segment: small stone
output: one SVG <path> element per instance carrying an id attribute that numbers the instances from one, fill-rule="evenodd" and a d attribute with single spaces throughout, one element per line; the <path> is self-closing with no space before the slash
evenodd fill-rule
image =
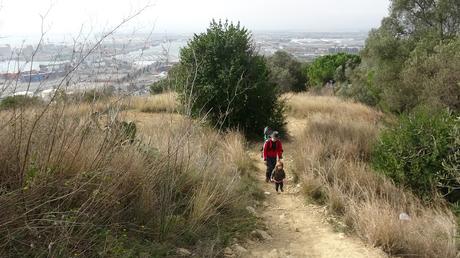
<path id="1" fill-rule="evenodd" d="M 256 230 L 252 232 L 253 236 L 254 236 L 261 240 L 272 240 L 273 238 L 265 231 L 257 229 L 258 230 Z"/>
<path id="2" fill-rule="evenodd" d="M 257 212 L 256 211 L 253 207 L 249 206 L 247 206 L 246 209 L 248 212 L 254 216 L 257 216 Z"/>
<path id="3" fill-rule="evenodd" d="M 270 195 L 272 193 L 268 192 L 264 192 L 265 195 Z"/>
<path id="4" fill-rule="evenodd" d="M 233 250 L 229 247 L 226 247 L 224 250 L 224 256 L 233 256 L 234 254 Z"/>
<path id="5" fill-rule="evenodd" d="M 257 243 L 253 241 L 254 240 L 249 239 L 246 241 L 248 245 L 253 245 Z"/>
<path id="6" fill-rule="evenodd" d="M 243 247 L 242 246 L 238 244 L 234 244 L 232 247 L 232 248 L 235 252 L 236 253 L 239 255 L 240 255 L 247 252 L 248 250 Z"/>
<path id="7" fill-rule="evenodd" d="M 276 258 L 274 257 L 278 258 L 279 257 L 279 253 L 277 249 L 273 249 L 268 255 L 270 257 Z"/>
<path id="8" fill-rule="evenodd" d="M 187 249 L 183 248 L 177 248 L 176 253 L 180 256 L 191 256 L 192 254 L 192 252 Z"/>
<path id="9" fill-rule="evenodd" d="M 261 204 L 265 207 L 268 207 L 269 206 L 268 202 L 265 201 Z"/>
<path id="10" fill-rule="evenodd" d="M 409 221 L 411 220 L 410 216 L 406 213 L 402 212 L 404 213 L 402 213 L 399 215 L 399 219 L 402 221 Z"/>

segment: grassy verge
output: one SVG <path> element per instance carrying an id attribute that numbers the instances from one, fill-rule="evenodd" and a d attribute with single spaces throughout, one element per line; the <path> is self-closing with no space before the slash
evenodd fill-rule
<path id="1" fill-rule="evenodd" d="M 327 204 L 331 213 L 340 216 L 349 229 L 369 243 L 393 255 L 420 257 L 456 257 L 456 223 L 452 213 L 441 200 L 428 207 L 411 193 L 394 185 L 391 181 L 375 173 L 368 165 L 371 148 L 379 133 L 381 114 L 362 105 L 344 101 L 330 97 L 314 97 L 306 95 L 293 95 L 289 103 L 292 116 L 307 118 L 307 126 L 297 140 L 296 154 L 294 158 L 296 167 L 300 172 L 306 194 L 317 201 Z M 409 214 L 411 221 L 401 221 L 398 216 L 403 212 Z"/>
<path id="2" fill-rule="evenodd" d="M 129 103 L 107 101 L 103 103 L 92 103 L 78 104 L 54 103 L 46 110 L 42 107 L 26 108 L 23 113 L 17 110 L 0 112 L 0 257 L 151 257 L 174 256 L 177 247 L 187 248 L 200 257 L 216 256 L 233 236 L 248 234 L 255 226 L 256 220 L 244 209 L 256 191 L 248 172 L 252 165 L 245 151 L 245 139 L 236 132 L 220 134 L 191 120 L 172 114 L 165 114 L 159 119 L 144 116 L 138 123 L 136 136 L 133 142 L 123 123 L 129 115 L 125 110 Z"/>

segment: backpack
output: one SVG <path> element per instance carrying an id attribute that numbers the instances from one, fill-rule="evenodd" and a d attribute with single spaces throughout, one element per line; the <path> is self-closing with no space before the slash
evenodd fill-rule
<path id="1" fill-rule="evenodd" d="M 264 142 L 268 140 L 269 138 L 270 140 L 270 135 L 272 134 L 273 130 L 269 127 L 268 126 L 264 128 Z"/>

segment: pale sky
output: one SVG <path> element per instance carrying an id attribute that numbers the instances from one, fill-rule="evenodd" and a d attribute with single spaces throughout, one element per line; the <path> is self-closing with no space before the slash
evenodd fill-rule
<path id="1" fill-rule="evenodd" d="M 232 21 L 240 21 L 247 28 L 253 31 L 285 30 L 294 31 L 319 32 L 364 31 L 379 25 L 382 18 L 388 14 L 389 0 L 225 0 L 88 0 L 0 0 L 2 7 L 0 11 L 0 36 L 17 34 L 21 35 L 36 34 L 40 32 L 40 14 L 44 14 L 50 10 L 45 22 L 45 28 L 51 33 L 77 33 L 83 24 L 84 31 L 101 31 L 118 23 L 125 17 L 148 4 L 152 5 L 132 22 L 125 26 L 125 30 L 129 31 L 135 29 L 148 31 L 155 25 L 155 32 L 161 33 L 192 32 L 199 32 L 204 30 L 212 19 L 228 19 Z"/>

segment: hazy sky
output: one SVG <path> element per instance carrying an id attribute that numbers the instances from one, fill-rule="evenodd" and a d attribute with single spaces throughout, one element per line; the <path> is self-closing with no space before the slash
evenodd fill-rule
<path id="1" fill-rule="evenodd" d="M 99 31 L 114 25 L 131 13 L 150 3 L 150 7 L 138 17 L 126 26 L 125 30 L 139 29 L 146 31 L 155 25 L 155 32 L 195 32 L 202 31 L 209 23 L 212 18 L 227 18 L 233 21 L 240 21 L 244 26 L 253 31 L 270 30 L 310 31 L 312 32 L 359 31 L 378 26 L 381 20 L 388 12 L 389 0 L 224 0 L 120 0 L 0 0 L 2 7 L 0 11 L 0 35 L 40 33 L 40 14 L 44 14 L 50 10 L 44 25 L 52 33 L 77 33 L 83 24 L 85 30 Z"/>

